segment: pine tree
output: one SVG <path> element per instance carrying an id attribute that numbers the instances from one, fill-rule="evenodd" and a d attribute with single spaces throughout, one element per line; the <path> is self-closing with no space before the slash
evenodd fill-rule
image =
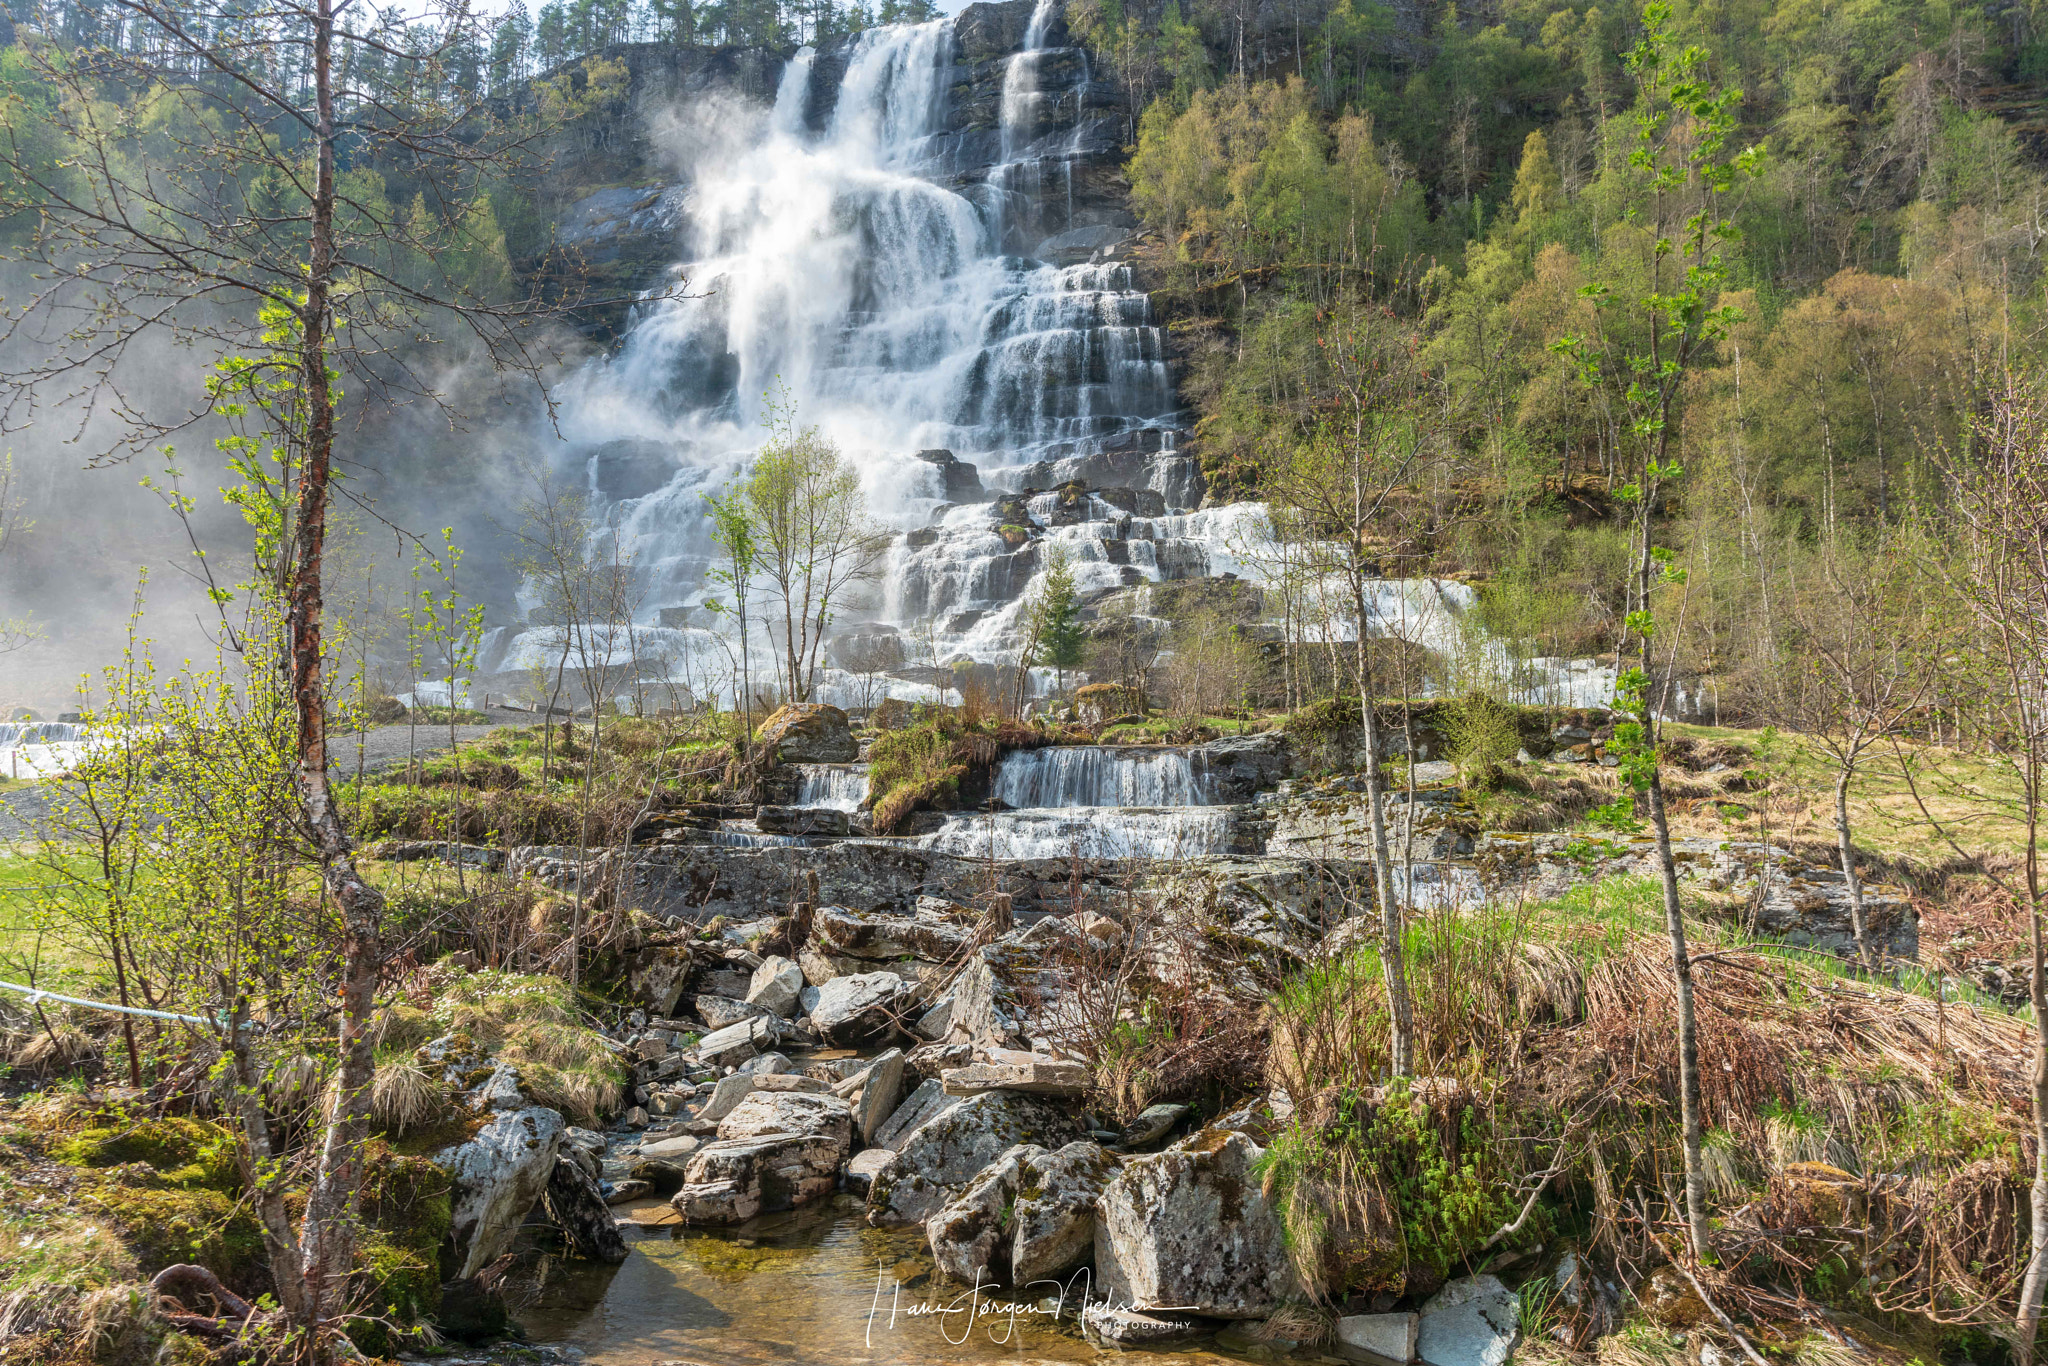
<path id="1" fill-rule="evenodd" d="M 1056 669 L 1056 689 L 1064 692 L 1064 674 L 1082 663 L 1085 638 L 1079 619 L 1080 606 L 1073 572 L 1063 549 L 1055 547 L 1049 550 L 1040 591 L 1033 607 L 1036 643 L 1030 663 Z"/>

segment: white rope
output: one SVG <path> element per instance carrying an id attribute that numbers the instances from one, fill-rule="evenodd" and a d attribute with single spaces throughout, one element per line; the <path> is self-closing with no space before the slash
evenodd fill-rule
<path id="1" fill-rule="evenodd" d="M 72 997 L 0 979 L 0 988 L 24 994 L 29 998 L 27 1004 L 32 1008 L 45 1000 L 126 1015 L 198 1024 L 217 1029 L 219 1022 L 196 1016 L 113 1004 Z"/>

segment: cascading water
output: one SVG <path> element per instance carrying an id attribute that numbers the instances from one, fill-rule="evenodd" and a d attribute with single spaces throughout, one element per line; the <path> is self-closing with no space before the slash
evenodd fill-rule
<path id="1" fill-rule="evenodd" d="M 84 725 L 67 722 L 0 722 L 0 776 L 12 779 L 34 779 L 60 775 L 77 766 L 96 744 L 104 743 L 105 737 L 94 737 Z"/>
<path id="2" fill-rule="evenodd" d="M 1012 858 L 1152 858 L 1197 857 L 1229 851 L 1234 833 L 1231 811 L 1211 805 L 1188 750 L 1074 746 L 1056 746 L 1011 753 L 1003 759 L 993 778 L 991 798 L 1012 810 L 948 817 L 943 827 L 923 840 L 924 846 L 955 854 Z"/>
<path id="3" fill-rule="evenodd" d="M 1180 749 L 1149 749 L 1094 746 L 1055 746 L 1014 752 L 1003 759 L 993 780 L 992 797 L 1011 808 L 1118 807 L 1194 807 L 1208 804 L 1188 751 Z"/>
<path id="4" fill-rule="evenodd" d="M 1156 809 L 1080 808 L 1032 810 L 948 817 L 942 829 L 920 841 L 924 847 L 956 855 L 1005 859 L 1080 858 L 1095 859 L 1165 859 L 1198 857 L 1228 852 L 1232 838 L 1232 815 L 1227 808 Z"/>
<path id="5" fill-rule="evenodd" d="M 772 109 L 747 112 L 716 102 L 680 117 L 674 147 L 691 178 L 663 193 L 683 222 L 671 286 L 642 300 L 617 355 L 588 367 L 562 390 L 562 431 L 582 457 L 593 509 L 630 552 L 644 593 L 634 630 L 592 637 L 616 675 L 653 669 L 689 700 L 733 701 L 744 669 L 730 611 L 726 587 L 706 580 L 716 561 L 702 496 L 728 485 L 762 443 L 773 389 L 796 424 L 817 426 L 858 470 L 873 513 L 899 530 L 875 581 L 834 603 L 835 628 L 897 635 L 896 660 L 878 671 L 829 649 L 812 697 L 862 709 L 883 697 L 943 702 L 957 663 L 1015 664 L 1023 608 L 1055 548 L 1064 551 L 1084 600 L 1158 581 L 1228 577 L 1301 593 L 1300 564 L 1271 545 L 1261 504 L 1194 510 L 1204 492 L 1194 461 L 1175 450 L 1180 418 L 1162 332 L 1115 246 L 1128 233 L 1128 211 L 1116 193 L 1077 197 L 1076 176 L 1121 160 L 1121 97 L 1092 77 L 1085 49 L 1068 44 L 1060 0 L 1037 0 L 1015 49 L 993 60 L 968 55 L 952 21 L 871 29 L 841 47 L 803 48 L 782 72 Z M 1606 700 L 1611 672 L 1582 661 L 1524 659 L 1469 628 L 1470 588 L 1443 580 L 1376 583 L 1366 621 L 1325 583 L 1319 623 L 1292 622 L 1297 640 L 1316 645 L 1368 632 L 1417 640 L 1465 675 L 1481 667 L 1522 700 L 1585 705 Z M 486 644 L 485 674 L 554 668 L 564 651 L 548 628 L 505 628 Z M 780 687 L 766 595 L 757 585 L 749 653 L 756 692 Z"/>
<path id="6" fill-rule="evenodd" d="M 868 774 L 866 765 L 852 764 L 796 764 L 800 776 L 796 803 L 798 807 L 837 810 L 850 813 L 858 811 L 867 794 Z"/>

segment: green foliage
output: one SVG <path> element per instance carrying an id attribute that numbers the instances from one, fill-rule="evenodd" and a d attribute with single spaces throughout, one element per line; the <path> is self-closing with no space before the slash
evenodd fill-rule
<path id="1" fill-rule="evenodd" d="M 1087 640 L 1080 618 L 1080 605 L 1072 567 L 1062 547 L 1049 550 L 1037 595 L 1028 609 L 1030 616 L 1027 633 L 1036 643 L 1029 662 L 1057 670 L 1058 688 L 1064 689 L 1065 674 L 1081 665 Z"/>
<path id="2" fill-rule="evenodd" d="M 1521 748 L 1518 713 L 1513 708 L 1479 692 L 1468 693 L 1444 718 L 1450 758 L 1463 784 L 1483 788 L 1496 787 Z"/>
<path id="3" fill-rule="evenodd" d="M 106 1168 L 131 1163 L 145 1163 L 170 1185 L 232 1193 L 241 1189 L 236 1136 L 218 1125 L 174 1116 L 150 1117 L 110 1106 L 73 1119 L 84 1127 L 71 1128 L 51 1145 L 50 1155 L 59 1162 L 86 1168 Z"/>
<path id="4" fill-rule="evenodd" d="M 957 790 L 958 783 L 969 771 L 955 756 L 953 738 L 942 719 L 935 717 L 909 727 L 878 736 L 870 748 L 869 801 L 876 831 L 891 834 L 914 809 L 935 804 L 946 794 Z"/>

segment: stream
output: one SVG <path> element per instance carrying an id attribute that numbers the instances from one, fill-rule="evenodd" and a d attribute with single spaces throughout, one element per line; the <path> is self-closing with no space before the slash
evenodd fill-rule
<path id="1" fill-rule="evenodd" d="M 1083 1340 L 1071 1306 L 1055 1321 L 1056 1300 L 1019 1304 L 1013 1315 L 1007 1291 L 983 1291 L 977 1303 L 970 1288 L 938 1280 L 921 1230 L 877 1230 L 865 1225 L 858 1199 L 844 1195 L 787 1213 L 763 1216 L 740 1229 L 685 1229 L 664 1201 L 646 1200 L 618 1208 L 633 1254 L 620 1266 L 545 1257 L 521 1267 L 509 1290 L 530 1341 L 576 1348 L 591 1366 L 643 1366 L 672 1361 L 713 1366 L 796 1363 L 800 1366 L 930 1366 L 983 1362 L 1092 1362 L 1125 1359 L 1127 1354 Z M 1258 1358 L 1260 1348 L 1241 1358 L 1204 1346 L 1145 1354 L 1146 1366 L 1195 1366 Z"/>

